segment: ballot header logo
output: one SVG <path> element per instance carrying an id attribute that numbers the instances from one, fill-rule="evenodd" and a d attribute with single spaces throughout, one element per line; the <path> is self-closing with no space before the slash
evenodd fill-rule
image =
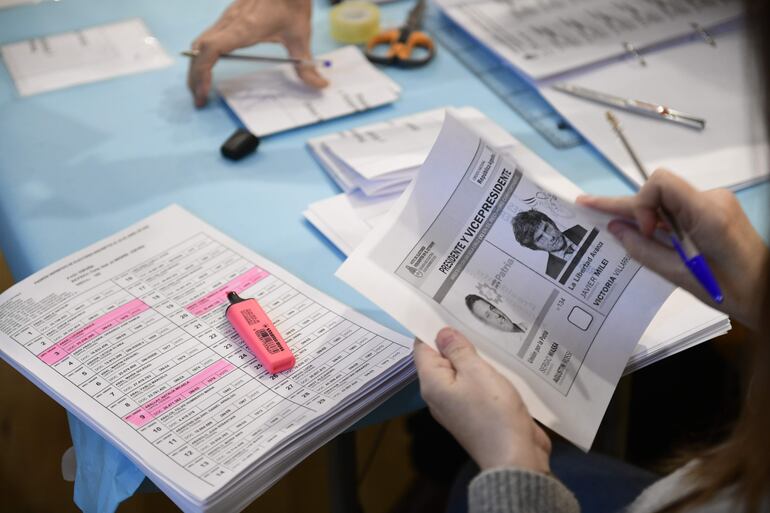
<path id="1" fill-rule="evenodd" d="M 435 250 L 436 243 L 432 241 L 424 245 L 420 245 L 418 249 L 412 253 L 411 257 L 402 263 L 397 270 L 398 274 L 409 282 L 416 285 L 423 282 L 431 272 L 431 268 L 435 264 L 437 257 Z"/>
<path id="2" fill-rule="evenodd" d="M 422 278 L 425 274 L 420 270 L 416 268 L 417 267 L 407 265 L 406 268 L 412 275 L 418 278 Z"/>

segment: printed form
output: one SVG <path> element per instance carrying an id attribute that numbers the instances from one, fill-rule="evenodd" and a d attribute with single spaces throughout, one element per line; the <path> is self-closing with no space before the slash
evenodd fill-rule
<path id="1" fill-rule="evenodd" d="M 695 0 L 658 0 L 642 2 L 633 0 L 437 0 L 438 5 L 452 20 L 501 57 L 536 80 L 544 79 L 597 62 L 626 55 L 631 47 L 641 51 L 655 44 L 683 37 L 694 36 L 700 38 L 696 27 L 708 28 L 739 17 L 742 11 L 741 2 L 734 0 L 701 1 Z"/>
<path id="2" fill-rule="evenodd" d="M 317 60 L 329 60 L 332 66 L 319 68 L 320 73 L 331 83 L 322 90 L 314 89 L 300 82 L 292 64 L 282 64 L 242 76 L 218 82 L 217 89 L 230 107 L 253 134 L 263 136 L 382 106 L 396 101 L 400 95 L 400 86 L 371 64 L 356 46 L 347 46 L 317 57 Z"/>
<path id="3" fill-rule="evenodd" d="M 142 20 L 137 18 L 75 31 L 31 39 L 2 46 L 0 52 L 21 96 L 26 96 L 129 74 L 170 66 L 172 61 L 158 41 L 150 32 Z"/>
<path id="4" fill-rule="evenodd" d="M 402 197 L 338 271 L 340 277 L 396 318 L 419 338 L 431 344 L 440 328 L 449 325 L 459 328 L 474 342 L 480 353 L 517 386 L 534 417 L 584 449 L 589 449 L 615 387 L 638 341 L 674 287 L 633 261 L 605 229 L 609 218 L 559 198 L 547 184 L 554 181 L 552 174 L 510 155 L 489 144 L 471 128 L 472 123 L 448 114 L 442 132 L 420 172 Z"/>
<path id="5" fill-rule="evenodd" d="M 412 377 L 411 340 L 386 329 L 317 291 L 217 231 L 175 205 L 118 234 L 36 273 L 0 296 L 0 347 L 3 357 L 52 396 L 123 450 L 185 511 L 229 511 L 243 506 L 302 459 L 297 457 L 288 463 L 275 453 L 304 436 L 313 438 L 313 448 L 348 426 L 336 424 L 334 434 L 321 424 L 341 411 L 340 417 L 351 422 L 350 404 L 364 402 L 354 413 L 358 416 Z M 245 347 L 224 316 L 228 291 L 258 299 L 298 359 L 294 369 L 271 376 Z M 240 486 L 242 495 L 223 493 Z"/>

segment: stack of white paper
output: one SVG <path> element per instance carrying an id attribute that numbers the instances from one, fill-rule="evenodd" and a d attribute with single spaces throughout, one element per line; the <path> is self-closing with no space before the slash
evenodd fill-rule
<path id="1" fill-rule="evenodd" d="M 628 363 L 625 373 L 629 373 L 678 352 L 725 333 L 730 329 L 729 319 L 723 314 L 698 301 L 680 288 L 673 293 L 645 332 Z M 350 194 L 343 193 L 311 204 L 304 213 L 305 217 L 345 255 L 349 255 L 386 216 L 399 197 L 400 193 L 374 197 L 369 197 L 360 191 Z M 460 118 L 473 119 L 480 135 L 493 139 L 498 147 L 503 148 L 519 162 L 534 170 L 539 181 L 563 197 L 573 198 L 582 192 L 579 188 L 543 161 L 503 129 L 473 108 L 454 109 Z M 391 123 L 401 122 L 401 118 L 391 121 Z M 356 130 L 363 132 L 363 128 Z"/>
<path id="2" fill-rule="evenodd" d="M 308 221 L 312 224 L 341 251 L 346 255 L 350 254 L 363 239 L 379 222 L 387 213 L 398 198 L 400 193 L 371 197 L 366 196 L 358 191 L 350 194 L 343 193 L 310 204 L 303 214 Z"/>
<path id="3" fill-rule="evenodd" d="M 0 356 L 123 452 L 185 512 L 238 512 L 307 456 L 390 396 L 414 376 L 411 354 L 412 340 L 381 326 L 313 288 L 174 205 L 117 234 L 45 268 L 0 295 Z M 297 358 L 295 368 L 273 375 L 269 374 L 236 334 L 225 317 L 227 291 L 258 300 Z"/>
<path id="4" fill-rule="evenodd" d="M 727 316 L 703 303 L 682 289 L 676 289 L 650 325 L 633 352 L 623 374 L 627 374 L 706 341 L 725 334 L 732 328 Z"/>
<path id="5" fill-rule="evenodd" d="M 293 65 L 283 64 L 238 77 L 219 82 L 217 88 L 229 106 L 253 134 L 263 136 L 367 110 L 394 102 L 399 98 L 401 90 L 400 86 L 371 64 L 357 47 L 348 46 L 317 57 L 321 60 L 328 60 L 332 64 L 319 70 L 330 83 L 325 89 L 317 90 L 302 83 L 296 75 Z"/>
<path id="6" fill-rule="evenodd" d="M 312 139 L 308 141 L 309 148 L 332 178 L 347 194 L 358 191 L 365 196 L 385 196 L 403 191 L 426 158 L 438 135 L 447 109 L 441 108 L 418 113 Z M 500 148 L 510 141 L 507 133 L 474 108 L 464 107 L 456 111 L 459 116 L 472 122 L 479 130 L 483 130 L 491 143 L 498 144 Z"/>

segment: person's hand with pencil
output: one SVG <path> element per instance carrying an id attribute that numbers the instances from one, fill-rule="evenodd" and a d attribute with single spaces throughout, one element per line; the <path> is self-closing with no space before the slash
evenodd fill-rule
<path id="1" fill-rule="evenodd" d="M 579 197 L 578 203 L 618 217 L 607 228 L 620 242 L 631 257 L 669 281 L 687 290 L 706 303 L 727 313 L 752 328 L 757 327 L 763 306 L 761 292 L 765 282 L 763 272 L 769 249 L 751 224 L 734 195 L 725 189 L 699 191 L 680 177 L 666 170 L 656 170 L 636 195 L 624 197 Z M 662 207 L 673 216 L 683 231 L 687 233 L 708 262 L 724 292 L 724 303 L 716 305 L 690 272 L 670 245 L 660 241 L 654 235 L 656 228 L 666 229 L 659 216 Z"/>
<path id="2" fill-rule="evenodd" d="M 235 0 L 224 12 L 219 19 L 192 43 L 191 50 L 197 54 L 190 62 L 188 74 L 188 86 L 194 98 L 195 106 L 200 107 L 205 106 L 212 84 L 212 69 L 220 56 L 240 48 L 246 47 L 262 42 L 276 42 L 285 46 L 290 57 L 307 60 L 312 59 L 310 45 L 312 0 Z M 322 88 L 328 84 L 313 65 L 297 64 L 296 68 L 299 78 L 311 87 Z"/>

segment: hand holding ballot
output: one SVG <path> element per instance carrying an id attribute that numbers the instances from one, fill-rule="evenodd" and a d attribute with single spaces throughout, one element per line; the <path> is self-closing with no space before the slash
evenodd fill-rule
<path id="1" fill-rule="evenodd" d="M 758 326 L 762 307 L 760 290 L 763 284 L 763 269 L 768 257 L 768 248 L 751 224 L 734 195 L 725 188 L 701 192 L 673 173 L 658 169 L 634 196 L 616 198 L 580 197 L 577 202 L 622 218 L 611 222 L 607 229 L 617 237 L 632 258 L 671 282 L 686 289 L 704 301 L 709 302 L 708 294 L 683 264 L 676 252 L 670 245 L 659 242 L 653 235 L 660 223 L 657 212 L 661 207 L 668 210 L 705 256 L 723 287 L 725 299 L 720 308 L 730 315 L 752 327 Z"/>
<path id="2" fill-rule="evenodd" d="M 188 86 L 194 97 L 195 105 L 200 108 L 206 104 L 212 81 L 212 69 L 220 56 L 236 49 L 249 46 L 262 42 L 277 42 L 285 46 L 290 57 L 307 60 L 311 59 L 310 42 L 312 5 L 310 0 L 235 0 L 224 12 L 218 20 L 192 43 L 192 50 L 198 54 L 191 60 L 188 75 Z M 302 63 L 295 66 L 299 78 L 311 87 L 324 88 L 328 82 L 318 72 L 314 66 Z"/>
<path id="3" fill-rule="evenodd" d="M 635 261 L 605 228 L 613 218 L 574 204 L 575 189 L 556 177 L 544 162 L 517 148 L 505 153 L 479 135 L 475 121 L 460 117 L 450 108 L 434 146 L 409 188 L 338 270 L 336 274 L 396 318 L 419 339 L 440 350 L 435 336 L 446 326 L 453 326 L 471 340 L 479 357 L 511 383 L 534 418 L 587 451 L 617 382 L 644 332 L 674 288 Z M 455 394 L 448 394 L 447 401 L 455 401 Z"/>
<path id="4" fill-rule="evenodd" d="M 433 416 L 456 438 L 482 470 L 509 466 L 545 473 L 549 472 L 550 440 L 543 430 L 532 419 L 521 397 L 512 384 L 480 357 L 471 342 L 457 330 L 446 328 L 439 332 L 436 341 L 437 351 L 418 340 L 415 342 L 414 357 L 420 380 L 421 394 L 427 403 Z"/>
<path id="5" fill-rule="evenodd" d="M 659 169 L 635 196 L 616 198 L 580 197 L 577 203 L 622 218 L 604 221 L 608 231 L 619 240 L 629 258 L 708 301 L 706 293 L 683 264 L 674 249 L 653 237 L 662 224 L 657 212 L 667 210 L 708 259 L 725 289 L 724 310 L 752 327 L 760 325 L 764 268 L 769 249 L 754 229 L 732 193 L 725 190 L 699 191 L 672 173 Z M 458 326 L 470 335 L 470 340 L 454 328 L 445 328 L 438 332 L 432 347 L 419 341 L 415 343 L 415 361 L 421 385 L 421 392 L 435 418 L 455 437 L 482 469 L 509 467 L 547 473 L 550 444 L 548 437 L 532 418 L 530 412 L 548 425 L 548 417 L 529 396 L 534 381 L 510 379 L 498 355 L 490 359 L 491 351 L 478 322 L 465 323 L 466 318 L 453 311 L 455 319 L 441 318 L 445 323 Z M 569 204 L 539 193 L 519 194 L 520 184 L 500 217 L 505 219 L 505 212 L 517 198 L 524 198 L 525 207 L 507 217 L 515 241 L 531 255 L 542 255 L 540 272 L 563 284 L 564 267 L 581 258 L 579 248 L 588 231 L 586 222 Z M 493 340 L 514 342 L 504 327 L 513 323 L 509 315 L 522 313 L 505 300 L 503 289 L 499 286 L 527 253 L 514 253 L 491 282 L 479 285 L 478 292 L 491 298 L 486 316 L 474 313 L 476 319 L 494 328 Z M 545 326 L 551 341 L 548 355 L 560 356 L 558 345 L 569 345 L 571 360 L 584 358 L 580 371 L 590 371 L 591 364 L 574 348 L 581 331 L 563 332 L 563 340 L 551 335 L 560 328 L 539 318 L 532 324 Z M 575 274 L 599 276 L 607 266 L 603 263 L 593 267 L 584 263 Z M 553 368 L 553 360 L 547 358 L 531 369 L 542 373 Z M 492 226 L 485 242 L 504 249 Z M 548 344 L 527 352 L 527 361 L 536 361 Z M 615 332 L 606 347 L 624 345 L 624 336 Z M 641 314 L 646 308 L 636 304 L 627 314 Z M 636 302 L 650 293 L 637 288 Z M 576 288 L 568 285 L 567 290 L 580 290 L 581 279 L 569 278 L 580 285 Z M 521 329 L 524 337 L 534 328 L 531 324 Z M 580 400 L 569 388 L 564 396 Z M 608 322 L 620 307 L 616 307 L 603 322 Z M 411 194 L 419 194 L 419 180 Z M 431 171 L 430 157 L 423 170 Z M 428 270 L 420 267 L 421 276 L 427 276 Z M 609 260 L 609 253 L 602 253 L 603 261 Z M 568 319 L 574 324 L 572 307 Z M 559 371 L 548 379 L 554 383 Z"/>

